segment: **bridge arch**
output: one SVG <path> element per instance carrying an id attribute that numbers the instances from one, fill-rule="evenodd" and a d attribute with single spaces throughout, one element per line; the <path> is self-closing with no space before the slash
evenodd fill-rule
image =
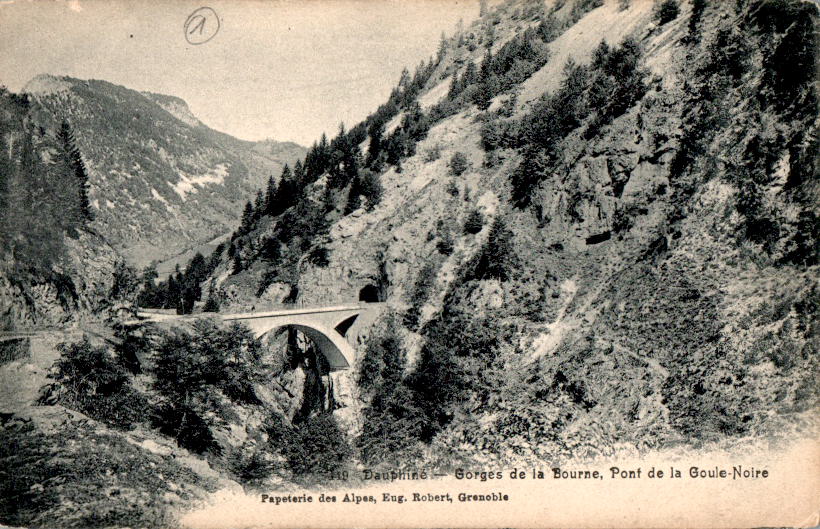
<path id="1" fill-rule="evenodd" d="M 277 329 L 284 327 L 294 328 L 309 338 L 316 346 L 326 359 L 331 371 L 346 369 L 352 365 L 355 358 L 355 351 L 348 341 L 334 329 L 318 323 L 275 322 L 259 323 L 248 321 L 244 323 L 254 331 L 256 337 L 259 338 Z"/>
<path id="2" fill-rule="evenodd" d="M 326 360 L 331 371 L 335 371 L 350 368 L 355 360 L 355 351 L 344 335 L 360 313 L 361 309 L 348 309 L 329 312 L 308 313 L 241 315 L 224 317 L 228 320 L 240 321 L 251 329 L 257 338 L 283 327 L 290 327 L 299 331 L 313 342 Z"/>

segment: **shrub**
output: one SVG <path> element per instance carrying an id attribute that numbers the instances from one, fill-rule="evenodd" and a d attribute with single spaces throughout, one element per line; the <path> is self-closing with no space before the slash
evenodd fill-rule
<path id="1" fill-rule="evenodd" d="M 460 193 L 459 188 L 455 180 L 451 179 L 446 183 L 446 190 L 449 195 L 453 197 L 458 197 Z"/>
<path id="2" fill-rule="evenodd" d="M 266 424 L 266 429 L 270 449 L 284 456 L 291 471 L 297 476 L 304 476 L 335 473 L 344 468 L 353 454 L 345 436 L 331 414 L 325 413 L 308 418 L 300 424 L 295 426 L 290 424 L 280 416 L 270 416 Z"/>
<path id="3" fill-rule="evenodd" d="M 220 308 L 220 303 L 216 295 L 212 291 L 206 301 L 203 308 L 203 312 L 219 312 Z"/>
<path id="4" fill-rule="evenodd" d="M 365 207 L 366 211 L 372 211 L 381 200 L 383 195 L 383 188 L 378 174 L 368 170 L 363 170 L 360 176 L 361 182 L 361 190 L 362 196 L 367 200 Z"/>
<path id="5" fill-rule="evenodd" d="M 450 160 L 449 165 L 451 172 L 454 176 L 461 176 L 469 167 L 469 162 L 464 154 L 460 152 L 455 152 Z"/>
<path id="6" fill-rule="evenodd" d="M 425 325 L 424 334 L 425 338 L 415 370 L 408 378 L 406 384 L 412 389 L 416 407 L 422 412 L 421 423 L 415 425 L 422 440 L 428 441 L 444 426 L 452 420 L 459 407 L 466 406 L 474 407 L 486 401 L 491 393 L 497 390 L 497 381 L 491 381 L 492 373 L 491 367 L 501 346 L 512 338 L 498 325 L 499 318 L 478 316 L 472 307 L 466 309 L 457 303 L 448 303 L 437 318 Z"/>
<path id="7" fill-rule="evenodd" d="M 123 261 L 117 261 L 115 267 L 113 284 L 109 296 L 112 299 L 118 299 L 130 301 L 135 299 L 140 289 L 140 281 L 135 270 Z"/>
<path id="8" fill-rule="evenodd" d="M 56 373 L 51 376 L 56 380 L 51 392 L 57 391 L 57 401 L 67 407 L 81 412 L 97 420 L 114 427 L 129 429 L 136 423 L 147 419 L 147 402 L 144 396 L 135 390 L 131 384 L 131 379 L 125 368 L 116 361 L 105 347 L 93 347 L 86 337 L 81 342 L 73 344 L 60 344 L 58 348 L 61 356 L 54 366 Z"/>
<path id="9" fill-rule="evenodd" d="M 439 259 L 431 257 L 425 264 L 419 272 L 410 294 L 410 307 L 404 317 L 404 324 L 413 329 L 418 325 L 421 309 L 426 302 L 435 283 L 436 276 L 440 265 Z"/>
<path id="10" fill-rule="evenodd" d="M 263 480 L 271 475 L 275 466 L 265 452 L 254 446 L 246 444 L 232 451 L 228 461 L 228 465 L 231 471 L 238 479 L 241 483 L 253 485 L 257 485 Z"/>
<path id="11" fill-rule="evenodd" d="M 484 225 L 484 217 L 478 209 L 473 209 L 468 215 L 464 225 L 464 232 L 468 234 L 476 234 L 480 232 Z"/>
<path id="12" fill-rule="evenodd" d="M 437 250 L 443 255 L 448 256 L 452 254 L 454 250 L 454 243 L 453 238 L 449 230 L 445 229 L 439 234 L 439 239 L 436 244 Z"/>
<path id="13" fill-rule="evenodd" d="M 664 25 L 669 22 L 670 22 L 678 17 L 680 10 L 678 0 L 664 0 L 655 7 L 655 18 L 660 25 Z"/>
<path id="14" fill-rule="evenodd" d="M 436 145 L 426 150 L 423 158 L 425 162 L 430 163 L 435 161 L 439 159 L 441 155 L 441 147 L 438 145 Z"/>
<path id="15" fill-rule="evenodd" d="M 381 331 L 369 336 L 364 349 L 364 353 L 357 377 L 357 381 L 361 390 L 366 393 L 370 393 L 386 383 L 394 384 L 403 378 L 403 370 L 406 363 L 406 355 L 402 347 L 401 339 L 398 333 L 398 325 L 394 316 L 390 313 L 381 324 Z"/>

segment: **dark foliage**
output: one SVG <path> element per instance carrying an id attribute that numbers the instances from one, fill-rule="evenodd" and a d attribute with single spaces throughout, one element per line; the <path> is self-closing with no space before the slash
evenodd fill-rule
<path id="1" fill-rule="evenodd" d="M 288 467 L 294 475 L 305 477 L 313 475 L 326 475 L 343 469 L 352 455 L 352 451 L 344 435 L 332 415 L 324 413 L 309 418 L 295 427 L 278 415 L 270 416 L 266 424 L 266 431 L 268 435 L 268 445 L 270 450 L 285 457 Z"/>
<path id="2" fill-rule="evenodd" d="M 487 146 L 518 146 L 524 149 L 524 158 L 518 169 L 511 174 L 512 194 L 513 203 L 518 207 L 525 207 L 530 203 L 532 194 L 543 179 L 549 174 L 555 160 L 559 158 L 559 144 L 564 138 L 590 118 L 584 133 L 585 138 L 589 139 L 597 135 L 600 130 L 635 104 L 646 92 L 644 81 L 645 71 L 640 66 L 640 47 L 635 41 L 627 39 L 614 49 L 602 42 L 595 51 L 591 67 L 579 66 L 569 60 L 564 69 L 565 79 L 555 94 L 544 96 L 522 120 L 516 142 L 507 141 L 505 133 L 499 133 L 495 125 L 488 125 L 483 135 L 483 143 Z"/>
<path id="3" fill-rule="evenodd" d="M 460 152 L 455 152 L 451 158 L 448 165 L 449 165 L 451 173 L 455 176 L 461 176 L 469 167 L 469 162 L 464 154 Z"/>
<path id="4" fill-rule="evenodd" d="M 660 25 L 665 25 L 678 17 L 680 9 L 678 0 L 664 0 L 658 4 L 655 11 L 655 18 Z"/>
<path id="5" fill-rule="evenodd" d="M 198 251 L 188 264 L 184 272 L 177 266 L 175 272 L 168 279 L 157 284 L 156 280 L 158 276 L 155 267 L 149 266 L 143 271 L 142 288 L 137 298 L 138 305 L 142 307 L 155 308 L 176 309 L 178 314 L 189 314 L 193 311 L 194 305 L 202 296 L 201 285 L 214 271 L 219 262 L 219 258 L 225 246 L 220 244 L 208 260 Z"/>
<path id="6" fill-rule="evenodd" d="M 225 398 L 236 403 L 259 404 L 253 388 L 261 375 L 261 344 L 247 328 L 237 324 L 225 330 L 208 321 L 194 322 L 192 332 L 176 329 L 164 336 L 156 351 L 153 388 L 161 398 L 152 423 L 162 432 L 175 438 L 181 446 L 198 453 L 221 450 L 213 438 L 213 431 L 224 419 Z"/>
<path id="7" fill-rule="evenodd" d="M 420 438 L 428 442 L 438 431 L 452 420 L 457 408 L 469 402 L 478 403 L 486 402 L 492 390 L 485 377 L 490 375 L 489 368 L 495 360 L 499 349 L 508 339 L 495 318 L 478 316 L 473 310 L 461 310 L 459 303 L 448 303 L 440 315 L 426 325 L 423 331 L 425 339 L 416 368 L 407 379 L 407 385 L 412 390 L 416 400 L 416 406 L 421 410 L 424 419 L 420 432 Z"/>
<path id="8" fill-rule="evenodd" d="M 413 392 L 405 383 L 406 354 L 398 332 L 398 325 L 393 315 L 389 315 L 384 322 L 381 331 L 368 339 L 357 379 L 360 387 L 366 396 L 367 404 L 363 412 L 364 422 L 362 431 L 356 442 L 360 450 L 362 459 L 367 463 L 400 462 L 403 454 L 418 442 L 424 420 L 422 413 L 415 405 Z"/>
<path id="9" fill-rule="evenodd" d="M 410 306 L 404 316 L 404 324 L 411 329 L 415 329 L 419 322 L 421 308 L 430 296 L 441 262 L 432 255 L 420 270 L 412 288 L 410 292 L 409 299 Z"/>
<path id="10" fill-rule="evenodd" d="M 53 265 L 61 260 L 65 253 L 65 237 L 78 238 L 93 216 L 88 197 L 88 177 L 81 153 L 77 147 L 71 127 L 65 121 L 56 131 L 47 130 L 33 119 L 27 98 L 8 93 L 4 88 L 0 88 L 0 137 L 16 139 L 0 151 L 0 250 L 9 257 L 18 277 L 26 277 L 34 283 L 50 282 L 54 273 Z"/>
<path id="11" fill-rule="evenodd" d="M 56 393 L 58 402 L 69 408 L 75 409 L 111 426 L 128 429 L 148 418 L 146 398 L 132 387 L 130 375 L 105 347 L 93 347 L 87 339 L 75 344 L 60 344 L 58 348 L 61 356 L 54 366 L 56 371 L 53 377 L 56 385 L 52 387 L 52 394 Z"/>
<path id="12" fill-rule="evenodd" d="M 514 247 L 513 234 L 507 227 L 503 218 L 499 217 L 493 221 L 487 240 L 477 255 L 466 266 L 464 280 L 498 279 L 505 282 L 515 275 L 515 271 L 519 261 Z"/>
<path id="13" fill-rule="evenodd" d="M 464 232 L 468 234 L 476 234 L 480 232 L 483 227 L 485 222 L 484 217 L 478 209 L 473 209 L 468 215 L 465 221 L 464 226 Z"/>

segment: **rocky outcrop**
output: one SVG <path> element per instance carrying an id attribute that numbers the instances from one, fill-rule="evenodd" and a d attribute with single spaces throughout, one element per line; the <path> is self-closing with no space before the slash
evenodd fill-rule
<path id="1" fill-rule="evenodd" d="M 66 250 L 64 256 L 49 272 L 30 273 L 23 270 L 15 270 L 13 266 L 7 266 L 0 270 L 0 329 L 9 330 L 49 327 L 65 327 L 75 325 L 83 321 L 102 321 L 111 316 L 120 304 L 130 302 L 114 292 L 115 273 L 122 259 L 101 237 L 89 232 L 82 232 L 77 239 L 65 238 Z"/>

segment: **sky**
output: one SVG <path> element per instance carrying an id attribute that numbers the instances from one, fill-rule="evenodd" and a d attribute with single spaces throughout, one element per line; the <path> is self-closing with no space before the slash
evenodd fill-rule
<path id="1" fill-rule="evenodd" d="M 32 77 L 42 73 L 108 81 L 130 88 L 178 96 L 186 101 L 194 115 L 210 127 L 247 140 L 275 139 L 309 145 L 323 133 L 335 134 L 341 121 L 350 127 L 385 102 L 405 66 L 412 72 L 416 65 L 436 53 L 442 32 L 452 35 L 460 19 L 467 25 L 479 14 L 478 0 L 212 0 L 202 3 L 174 0 L 72 0 L 62 1 L 0 0 L 0 84 L 18 93 Z M 188 26 L 187 37 L 194 41 L 211 35 L 208 41 L 194 46 L 186 40 L 186 20 L 198 9 L 206 6 L 212 9 L 204 19 L 194 16 Z M 218 17 L 219 29 L 214 33 L 215 23 L 212 12 Z"/>

